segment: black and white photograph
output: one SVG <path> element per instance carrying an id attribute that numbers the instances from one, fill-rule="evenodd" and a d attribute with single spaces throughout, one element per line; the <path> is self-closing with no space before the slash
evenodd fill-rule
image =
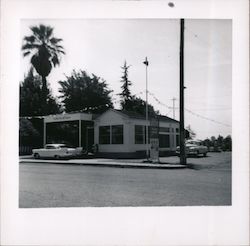
<path id="1" fill-rule="evenodd" d="M 19 137 L 20 167 L 19 206 L 25 208 L 33 207 L 140 206 L 183 206 L 206 205 L 231 205 L 231 156 L 232 148 L 231 125 L 232 109 L 231 105 L 232 87 L 232 20 L 127 19 L 95 20 L 22 20 L 22 33 L 20 89 L 20 120 Z"/>
<path id="2" fill-rule="evenodd" d="M 248 245 L 249 237 L 249 82 L 248 66 L 249 32 L 245 30 L 248 17 L 246 13 L 247 1 L 221 0 L 216 3 L 212 0 L 138 1 L 75 1 L 71 3 L 61 0 L 55 1 L 37 0 L 33 2 L 25 0 L 4 0 L 1 9 L 2 16 L 1 45 L 1 126 L 1 239 L 0 244 L 7 245 Z"/>

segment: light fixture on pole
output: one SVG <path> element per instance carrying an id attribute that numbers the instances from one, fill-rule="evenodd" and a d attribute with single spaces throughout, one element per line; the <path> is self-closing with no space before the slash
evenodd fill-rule
<path id="1" fill-rule="evenodd" d="M 148 141 L 149 137 L 148 134 L 149 136 L 148 132 L 149 134 L 148 127 L 149 127 L 148 124 L 148 70 L 147 70 L 149 63 L 147 59 L 147 57 L 146 57 L 144 62 L 142 63 L 146 65 L 146 155 L 148 160 L 149 156 L 149 148 Z"/>

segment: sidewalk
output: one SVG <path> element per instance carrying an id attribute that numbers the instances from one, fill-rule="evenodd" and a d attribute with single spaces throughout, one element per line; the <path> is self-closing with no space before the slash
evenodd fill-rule
<path id="1" fill-rule="evenodd" d="M 80 165 L 103 166 L 111 167 L 132 168 L 146 168 L 175 169 L 184 168 L 188 167 L 184 165 L 180 165 L 177 160 L 179 159 L 172 157 L 168 157 L 169 161 L 164 160 L 164 163 L 163 161 L 159 163 L 149 163 L 144 159 L 104 159 L 100 158 L 88 159 L 79 159 L 61 160 L 57 160 L 51 159 L 53 160 L 43 159 L 35 159 L 31 156 L 20 156 L 20 163 L 41 163 L 62 164 Z"/>
<path id="2" fill-rule="evenodd" d="M 231 156 L 231 152 L 225 152 L 221 153 L 208 153 L 207 157 L 199 157 L 187 158 L 187 165 L 179 165 L 179 157 L 175 156 L 164 157 L 160 157 L 160 163 L 147 163 L 145 159 L 105 159 L 101 158 L 79 159 L 62 160 L 34 159 L 31 155 L 27 156 L 20 156 L 20 163 L 45 163 L 62 164 L 81 165 L 104 166 L 120 167 L 125 168 L 125 167 L 134 168 L 158 168 L 167 169 L 186 168 L 197 169 L 197 170 L 201 169 L 222 168 L 231 168 L 231 162 L 232 164 Z"/>

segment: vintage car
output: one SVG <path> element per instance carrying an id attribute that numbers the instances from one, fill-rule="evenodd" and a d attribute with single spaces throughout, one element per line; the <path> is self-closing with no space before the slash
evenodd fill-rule
<path id="1" fill-rule="evenodd" d="M 201 155 L 206 156 L 208 151 L 208 148 L 206 146 L 202 145 L 202 142 L 198 140 L 188 140 L 187 142 L 186 140 L 185 147 L 186 155 L 193 156 L 197 156 Z M 179 145 L 176 149 L 176 154 L 179 155 L 180 153 L 180 149 Z"/>
<path id="2" fill-rule="evenodd" d="M 80 155 L 82 152 L 82 148 L 75 148 L 69 147 L 65 144 L 47 144 L 46 143 L 45 148 L 37 149 L 33 149 L 32 151 L 34 158 L 38 159 L 39 158 L 56 158 L 54 159 L 67 158 L 74 157 Z"/>

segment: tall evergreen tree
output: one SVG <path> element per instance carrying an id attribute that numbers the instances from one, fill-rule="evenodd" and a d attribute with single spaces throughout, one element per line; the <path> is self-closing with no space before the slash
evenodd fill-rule
<path id="1" fill-rule="evenodd" d="M 129 87 L 133 84 L 131 82 L 128 78 L 128 70 L 130 66 L 128 66 L 126 61 L 125 61 L 123 66 L 121 67 L 123 71 L 123 74 L 121 78 L 122 85 L 121 87 L 122 91 L 119 95 L 121 96 L 121 105 L 122 109 L 126 110 L 130 110 L 130 102 L 132 98 L 131 92 Z"/>

